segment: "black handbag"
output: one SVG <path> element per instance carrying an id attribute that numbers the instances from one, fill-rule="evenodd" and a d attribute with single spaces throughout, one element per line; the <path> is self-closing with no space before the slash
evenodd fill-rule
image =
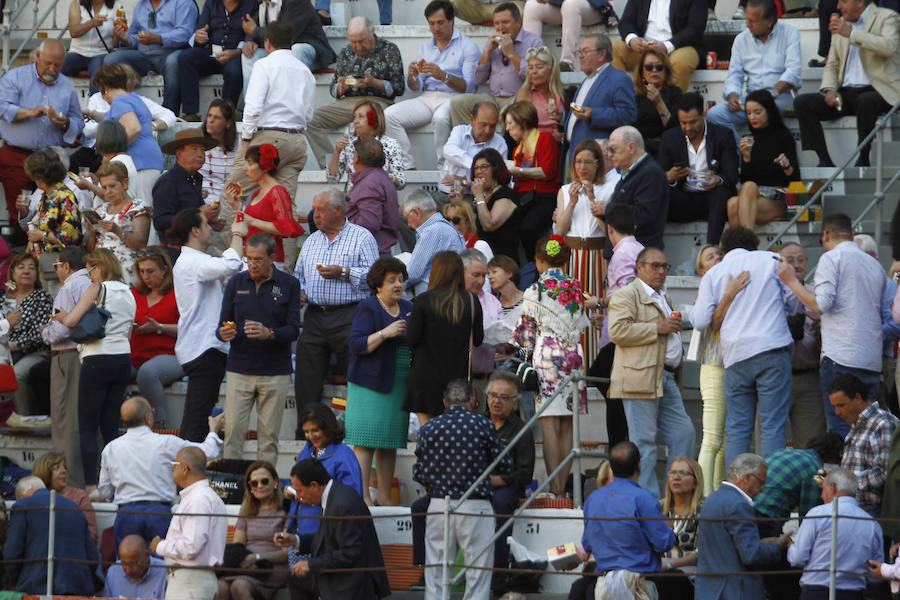
<path id="1" fill-rule="evenodd" d="M 92 342 L 101 339 L 105 337 L 105 326 L 111 315 L 105 308 L 106 295 L 105 286 L 101 283 L 101 288 L 102 300 L 99 306 L 95 302 L 81 319 L 70 331 L 70 339 L 77 343 L 83 344 Z"/>

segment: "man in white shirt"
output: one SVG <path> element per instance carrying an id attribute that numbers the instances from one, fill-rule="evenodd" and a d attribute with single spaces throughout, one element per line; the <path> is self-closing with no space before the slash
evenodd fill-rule
<path id="1" fill-rule="evenodd" d="M 503 137 L 495 132 L 499 118 L 499 110 L 493 101 L 477 102 L 473 107 L 468 125 L 459 125 L 453 128 L 443 150 L 444 162 L 443 175 L 438 185 L 440 197 L 435 199 L 442 205 L 446 202 L 455 181 L 459 181 L 464 189 L 468 187 L 473 159 L 477 153 L 486 148 L 494 148 L 505 158 L 508 152 L 507 144 Z"/>
<path id="2" fill-rule="evenodd" d="M 817 152 L 820 167 L 835 167 L 826 145 L 821 122 L 834 120 L 848 115 L 856 115 L 858 140 L 862 141 L 874 128 L 877 118 L 900 99 L 900 53 L 897 48 L 900 37 L 900 15 L 889 8 L 882 8 L 864 0 L 842 0 L 838 5 L 842 17 L 831 19 L 829 24 L 832 40 L 819 92 L 799 95 L 794 102 L 800 129 L 802 148 Z M 869 145 L 859 153 L 856 166 L 869 166 Z"/>
<path id="3" fill-rule="evenodd" d="M 181 437 L 198 443 L 206 437 L 206 420 L 218 400 L 219 388 L 224 377 L 229 344 L 215 337 L 219 324 L 217 307 L 221 306 L 223 294 L 223 281 L 242 269 L 243 240 L 247 232 L 247 223 L 231 223 L 231 246 L 218 258 L 204 253 L 211 242 L 211 229 L 206 217 L 198 207 L 177 212 L 168 235 L 182 244 L 181 253 L 173 269 L 176 302 L 179 310 L 178 337 L 175 346 L 176 357 L 188 379 L 183 416 L 180 428 Z"/>
<path id="4" fill-rule="evenodd" d="M 296 192 L 298 175 L 306 163 L 307 157 L 305 131 L 314 114 L 315 79 L 310 70 L 291 53 L 293 30 L 288 22 L 274 21 L 267 25 L 264 44 L 267 56 L 254 64 L 245 98 L 240 144 L 226 186 L 233 182 L 242 186 L 241 196 L 249 197 L 257 186 L 248 181 L 244 173 L 244 156 L 249 147 L 268 143 L 277 146 L 280 161 L 275 176 L 278 184 L 284 187 L 293 199 Z M 223 217 L 228 224 L 233 221 L 234 211 L 226 201 L 221 204 Z"/>
<path id="5" fill-rule="evenodd" d="M 612 369 L 609 397 L 623 399 L 630 440 L 637 445 L 641 456 L 640 486 L 659 498 L 660 492 L 655 470 L 657 461 L 657 430 L 661 433 L 668 450 L 669 464 L 677 456 L 693 456 L 695 452 L 695 429 L 686 413 L 675 375 L 682 362 L 681 315 L 674 310 L 674 305 L 666 295 L 665 282 L 669 267 L 664 252 L 650 246 L 638 254 L 636 266 L 637 278 L 613 295 L 609 305 L 609 337 L 616 346 Z"/>
<path id="6" fill-rule="evenodd" d="M 151 552 L 163 557 L 169 567 L 166 595 L 166 600 L 214 600 L 218 591 L 218 582 L 213 569 L 184 569 L 178 567 L 214 567 L 223 563 L 227 534 L 227 517 L 223 501 L 210 486 L 205 474 L 206 456 L 199 448 L 183 448 L 171 463 L 173 482 L 181 488 L 179 505 L 172 520 L 165 538 L 154 537 L 149 546 Z"/>
<path id="7" fill-rule="evenodd" d="M 869 398 L 878 399 L 882 362 L 882 298 L 887 280 L 878 261 L 860 249 L 853 241 L 852 222 L 846 214 L 839 213 L 826 216 L 822 222 L 821 243 L 826 252 L 820 259 L 816 269 L 814 292 L 805 288 L 790 265 L 782 264 L 777 274 L 805 306 L 821 316 L 821 332 L 822 344 L 820 368 L 820 381 L 828 429 L 845 436 L 850 432 L 849 424 L 837 416 L 829 400 L 829 388 L 838 375 L 849 373 L 855 375 L 866 385 Z"/>
<path id="8" fill-rule="evenodd" d="M 190 442 L 173 435 L 153 433 L 154 417 L 152 407 L 144 397 L 132 397 L 123 403 L 120 411 L 122 421 L 126 428 L 125 434 L 109 442 L 102 452 L 98 489 L 107 501 L 116 503 L 122 511 L 115 514 L 114 531 L 117 548 L 126 535 L 137 534 L 149 542 L 155 535 L 164 535 L 171 519 L 168 515 L 136 513 L 168 513 L 175 498 L 175 488 L 171 480 L 170 461 L 185 447 L 197 446 L 210 461 L 221 453 L 223 443 L 218 434 L 224 428 L 224 414 L 208 418 L 209 432 L 201 443 Z"/>

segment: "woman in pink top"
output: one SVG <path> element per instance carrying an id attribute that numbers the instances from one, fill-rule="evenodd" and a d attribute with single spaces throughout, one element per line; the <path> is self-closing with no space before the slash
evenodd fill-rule
<path id="1" fill-rule="evenodd" d="M 533 103 L 538 115 L 538 131 L 556 133 L 565 111 L 563 104 L 563 90 L 558 62 L 545 45 L 539 48 L 530 48 L 526 53 L 525 57 L 527 64 L 525 81 L 515 97 L 516 102 L 524 101 Z"/>

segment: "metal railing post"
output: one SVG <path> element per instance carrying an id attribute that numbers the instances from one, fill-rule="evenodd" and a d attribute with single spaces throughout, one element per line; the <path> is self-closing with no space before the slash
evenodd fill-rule
<path id="1" fill-rule="evenodd" d="M 572 402 L 573 424 L 573 449 L 577 450 L 574 454 L 573 479 L 573 504 L 575 509 L 580 509 L 582 505 L 582 500 L 583 492 L 582 488 L 580 451 L 581 447 L 580 432 L 580 405 L 579 380 L 573 379 L 572 384 Z"/>
<path id="2" fill-rule="evenodd" d="M 55 513 L 56 501 L 56 490 L 50 489 L 49 517 L 49 530 L 47 544 L 48 544 L 47 559 L 47 569 L 46 592 L 47 596 L 52 597 L 53 593 L 54 567 L 55 537 L 55 523 L 56 517 Z"/>
<path id="3" fill-rule="evenodd" d="M 830 553 L 829 580 L 829 600 L 836 600 L 836 572 L 837 550 L 838 513 L 838 499 L 836 496 L 832 502 L 831 544 Z"/>
<path id="4" fill-rule="evenodd" d="M 9 68 L 9 43 L 11 23 L 10 14 L 11 16 L 11 10 L 8 1 L 3 10 L 3 29 L 2 27 L 3 35 L 2 45 L 3 59 L 3 66 L 2 70 L 4 74 Z"/>
<path id="5" fill-rule="evenodd" d="M 876 139 L 876 176 L 875 197 L 879 199 L 879 203 L 883 198 L 884 194 L 883 183 L 883 171 L 884 167 L 883 152 L 884 128 L 888 119 L 882 119 L 881 128 L 878 133 Z M 881 245 L 882 229 L 882 216 L 883 204 L 879 204 L 875 219 L 875 239 L 877 244 Z"/>
<path id="6" fill-rule="evenodd" d="M 445 504 L 443 512 L 443 546 L 442 569 L 442 583 L 441 596 L 442 600 L 448 600 L 450 595 L 449 556 L 450 520 L 450 506 L 451 500 L 448 494 L 445 498 Z"/>

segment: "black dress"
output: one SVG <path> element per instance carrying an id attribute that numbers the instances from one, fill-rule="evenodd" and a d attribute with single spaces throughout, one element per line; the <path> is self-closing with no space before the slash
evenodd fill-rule
<path id="1" fill-rule="evenodd" d="M 495 255 L 505 255 L 518 262 L 520 245 L 518 227 L 522 216 L 516 200 L 516 194 L 508 186 L 499 186 L 491 195 L 487 201 L 486 207 L 490 212 L 498 200 L 507 199 L 516 204 L 515 210 L 499 228 L 493 231 L 485 231 L 476 216 L 476 224 L 478 237 L 488 243 Z"/>
<path id="2" fill-rule="evenodd" d="M 480 302 L 474 294 L 466 293 L 463 313 L 459 323 L 452 323 L 435 312 L 435 300 L 446 292 L 442 290 L 432 290 L 419 295 L 413 300 L 413 308 L 406 337 L 412 356 L 411 365 L 403 410 L 437 416 L 443 412 L 443 395 L 447 384 L 454 379 L 467 378 L 469 359 L 469 338 L 471 329 L 473 346 L 480 346 L 483 339 L 483 318 Z"/>
<path id="3" fill-rule="evenodd" d="M 682 96 L 682 90 L 677 86 L 669 86 L 661 89 L 660 94 L 670 113 L 668 121 L 663 123 L 655 104 L 644 95 L 636 95 L 637 116 L 634 125 L 642 135 L 647 153 L 655 157 L 658 151 L 660 138 L 664 131 L 678 126 L 677 106 Z"/>

